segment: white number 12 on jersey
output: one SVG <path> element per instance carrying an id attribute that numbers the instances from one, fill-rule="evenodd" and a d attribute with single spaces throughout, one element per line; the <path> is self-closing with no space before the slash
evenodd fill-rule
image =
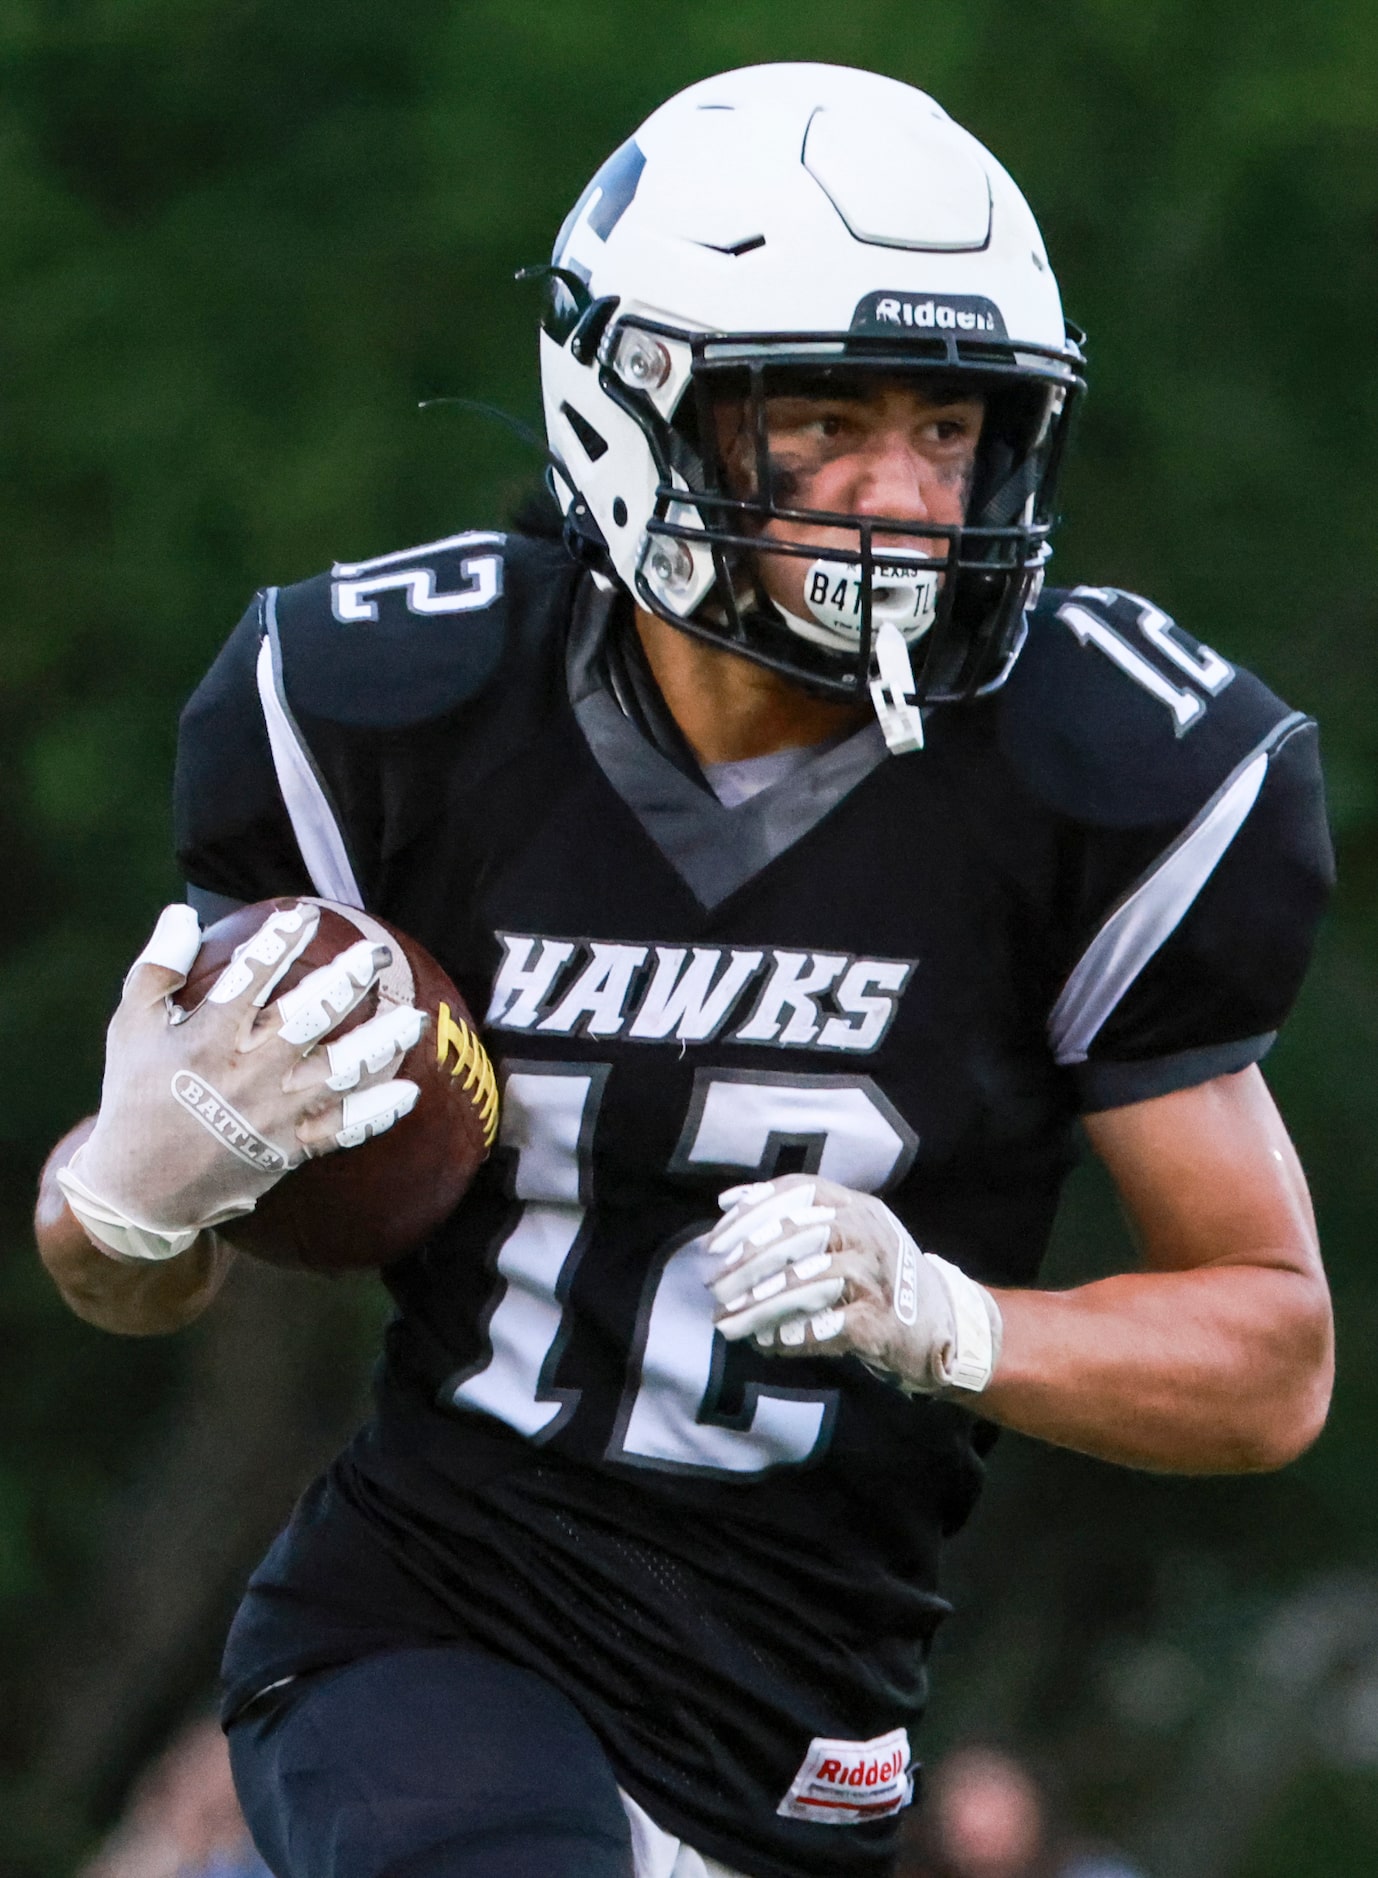
<path id="1" fill-rule="evenodd" d="M 583 1247 L 590 1142 L 608 1071 L 606 1065 L 511 1064 L 507 1078 L 500 1145 L 517 1150 L 516 1197 L 524 1203 L 521 1216 L 498 1252 L 497 1271 L 504 1284 L 487 1325 L 490 1356 L 450 1389 L 451 1402 L 495 1415 L 529 1437 L 548 1438 L 575 1412 L 580 1391 L 550 1383 L 562 1346 L 564 1299 Z M 706 1279 L 716 1262 L 705 1248 L 712 1221 L 667 1249 L 643 1299 L 620 1413 L 608 1455 L 631 1464 L 681 1471 L 744 1474 L 806 1461 L 827 1443 L 837 1391 L 748 1383 L 740 1410 L 730 1415 L 719 1408 L 727 1346 L 714 1329 Z M 918 1142 L 869 1078 L 700 1071 L 673 1171 L 711 1170 L 728 1183 L 771 1175 L 782 1144 L 807 1146 L 809 1165 L 824 1176 L 864 1191 L 878 1191 L 907 1169 Z"/>

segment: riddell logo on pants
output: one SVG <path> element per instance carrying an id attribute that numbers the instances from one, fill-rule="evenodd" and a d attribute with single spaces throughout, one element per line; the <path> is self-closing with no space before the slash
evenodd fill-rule
<path id="1" fill-rule="evenodd" d="M 899 1729 L 865 1742 L 815 1738 L 777 1813 L 786 1817 L 808 1819 L 821 1824 L 845 1825 L 894 1814 L 909 1803 L 913 1792 L 907 1731 Z"/>

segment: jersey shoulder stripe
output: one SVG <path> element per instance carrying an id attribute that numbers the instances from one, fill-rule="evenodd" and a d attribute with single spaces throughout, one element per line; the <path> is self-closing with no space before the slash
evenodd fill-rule
<path id="1" fill-rule="evenodd" d="M 1258 803 L 1274 752 L 1308 722 L 1299 712 L 1282 720 L 1255 750 L 1248 753 L 1176 839 L 1170 842 L 1103 920 L 1068 977 L 1049 1019 L 1049 1037 L 1058 1063 L 1084 1062 L 1097 1035 L 1137 978 L 1183 922 Z"/>

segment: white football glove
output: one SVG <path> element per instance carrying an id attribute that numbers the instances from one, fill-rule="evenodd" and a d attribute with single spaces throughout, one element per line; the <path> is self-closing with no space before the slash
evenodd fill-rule
<path id="1" fill-rule="evenodd" d="M 819 1177 L 788 1175 L 771 1181 L 733 1188 L 719 1196 L 727 1216 L 707 1245 L 724 1260 L 710 1287 L 718 1303 L 716 1326 L 729 1341 L 750 1337 L 764 1350 L 787 1355 L 852 1354 L 907 1393 L 979 1392 L 989 1383 L 999 1356 L 1003 1320 L 991 1294 L 949 1262 L 922 1251 L 883 1201 Z"/>
<path id="2" fill-rule="evenodd" d="M 309 943 L 319 923 L 319 908 L 305 902 L 274 914 L 236 951 L 199 1008 L 187 1014 L 172 1003 L 200 948 L 200 924 L 191 906 L 168 906 L 129 975 L 109 1029 L 101 1105 L 94 1130 L 56 1177 L 75 1216 L 102 1245 L 120 1255 L 161 1260 L 185 1251 L 200 1231 L 248 1213 L 284 1173 L 305 1159 L 380 1133 L 413 1108 L 418 1085 L 390 1075 L 421 1034 L 424 1015 L 408 1004 L 393 1004 L 319 1051 L 312 1049 L 362 999 L 392 959 L 388 947 L 361 938 L 266 1009 L 274 989 Z"/>

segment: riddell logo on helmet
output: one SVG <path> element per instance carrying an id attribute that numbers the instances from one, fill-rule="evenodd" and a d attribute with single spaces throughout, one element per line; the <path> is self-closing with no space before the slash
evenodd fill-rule
<path id="1" fill-rule="evenodd" d="M 896 292 L 874 292 L 863 297 L 854 312 L 850 328 L 853 332 L 890 333 L 908 328 L 931 333 L 951 333 L 957 336 L 1006 338 L 1005 320 L 994 303 L 984 296 L 968 295 L 938 296 Z"/>
<path id="2" fill-rule="evenodd" d="M 777 1812 L 781 1816 L 813 1820 L 819 1824 L 846 1825 L 895 1813 L 909 1803 L 913 1792 L 907 1731 L 898 1728 L 885 1735 L 862 1742 L 816 1737 Z"/>

